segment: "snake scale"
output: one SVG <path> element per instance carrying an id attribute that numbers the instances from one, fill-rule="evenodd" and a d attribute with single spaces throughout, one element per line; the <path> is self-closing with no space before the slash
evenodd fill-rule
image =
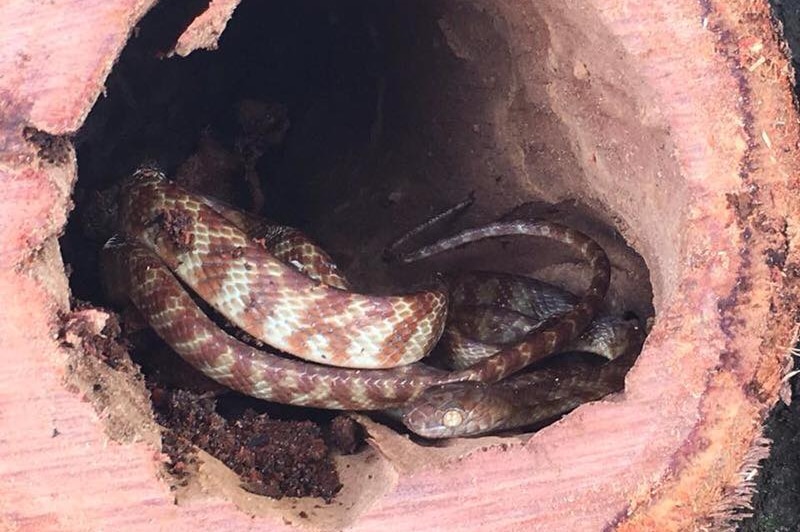
<path id="1" fill-rule="evenodd" d="M 609 286 L 610 268 L 604 250 L 586 235 L 557 223 L 522 221 L 499 222 L 467 230 L 401 257 L 406 262 L 417 261 L 477 240 L 512 235 L 547 237 L 570 245 L 592 267 L 592 278 L 585 293 L 535 324 L 523 316 L 512 344 L 501 338 L 472 364 L 449 372 L 420 362 L 435 346 L 447 325 L 448 300 L 470 301 L 478 314 L 462 319 L 462 325 L 493 319 L 481 314 L 481 301 L 470 288 L 470 277 L 411 294 L 379 296 L 356 293 L 323 250 L 292 228 L 266 224 L 212 199 L 188 191 L 166 179 L 161 172 L 144 167 L 122 187 L 120 203 L 120 232 L 106 244 L 103 256 L 105 281 L 111 293 L 130 300 L 160 337 L 195 368 L 224 385 L 251 396 L 281 403 L 332 409 L 359 410 L 399 409 L 405 424 L 424 435 L 421 418 L 431 400 L 460 384 L 508 395 L 512 380 L 491 385 L 567 346 L 592 322 Z M 235 325 L 276 350 L 257 349 L 224 332 L 194 301 L 191 291 Z M 544 397 L 540 414 L 563 412 L 566 402 Z M 518 313 L 520 305 L 507 296 L 505 312 Z M 472 432 L 488 430 L 472 424 Z M 576 393 L 572 399 L 588 395 Z"/>

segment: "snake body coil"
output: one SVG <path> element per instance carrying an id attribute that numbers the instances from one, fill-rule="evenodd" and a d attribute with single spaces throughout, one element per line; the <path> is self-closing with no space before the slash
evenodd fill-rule
<path id="1" fill-rule="evenodd" d="M 486 387 L 565 347 L 589 325 L 602 301 L 609 284 L 609 265 L 605 253 L 593 240 L 579 232 L 551 222 L 500 222 L 462 232 L 402 258 L 410 263 L 480 239 L 512 235 L 540 236 L 557 240 L 572 246 L 592 266 L 592 278 L 586 293 L 557 316 L 548 318 L 510 344 L 498 343 L 497 350 L 462 370 L 445 371 L 417 362 L 433 348 L 445 327 L 448 297 L 445 291 L 437 289 L 405 295 L 382 297 L 357 294 L 347 290 L 349 284 L 323 253 L 295 229 L 277 226 L 259 226 L 263 238 L 253 238 L 254 220 L 212 199 L 191 193 L 166 180 L 159 172 L 141 170 L 123 189 L 120 213 L 122 232 L 105 246 L 104 269 L 114 290 L 127 296 L 157 332 L 181 356 L 212 379 L 248 395 L 282 403 L 333 409 L 366 410 L 406 407 L 445 386 L 472 380 Z M 273 347 L 303 360 L 254 348 L 228 335 L 199 308 L 184 285 L 239 327 Z M 469 282 L 451 288 L 456 297 L 466 297 Z"/>
<path id="2" fill-rule="evenodd" d="M 446 293 L 436 290 L 400 296 L 381 297 L 364 295 L 339 289 L 315 280 L 280 260 L 206 203 L 203 197 L 186 191 L 155 172 L 139 172 L 122 192 L 120 215 L 123 234 L 154 252 L 186 285 L 234 324 L 253 336 L 276 348 L 307 360 L 342 367 L 373 368 L 395 367 L 415 362 L 428 354 L 440 336 L 444 325 L 447 301 Z"/>
<path id="3" fill-rule="evenodd" d="M 448 438 L 468 435 L 472 436 L 533 425 L 563 414 L 586 402 L 599 399 L 623 388 L 625 376 L 633 363 L 633 359 L 643 337 L 637 322 L 620 319 L 614 326 L 623 329 L 616 333 L 627 339 L 614 360 L 601 364 L 596 361 L 579 360 L 518 375 L 497 383 L 465 382 L 435 385 L 428 389 L 420 396 L 405 404 L 399 413 L 404 424 L 416 434 L 429 438 Z"/>

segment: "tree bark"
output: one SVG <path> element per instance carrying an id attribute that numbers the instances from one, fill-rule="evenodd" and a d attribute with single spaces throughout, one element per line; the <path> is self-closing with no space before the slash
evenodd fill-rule
<path id="1" fill-rule="evenodd" d="M 582 179 L 554 183 L 553 199 L 587 184 L 592 200 L 614 215 L 619 229 L 643 256 L 651 272 L 657 317 L 642 354 L 628 377 L 624 395 L 587 405 L 527 439 L 490 439 L 427 450 L 383 434 L 386 429 L 371 425 L 374 462 L 357 470 L 371 473 L 364 491 L 345 490 L 342 509 L 313 509 L 307 522 L 286 502 L 263 507 L 225 487 L 225 472 L 208 457 L 193 495 L 179 505 L 161 475 L 157 428 L 122 442 L 109 438 L 106 425 L 114 407 L 99 412 L 65 381 L 75 355 L 57 335 L 70 311 L 68 286 L 57 240 L 65 224 L 78 167 L 68 136 L 80 128 L 136 23 L 153 4 L 143 0 L 67 0 L 46 4 L 9 0 L 0 7 L 0 298 L 2 302 L 0 365 L 0 524 L 12 530 L 140 529 L 144 528 L 293 529 L 292 523 L 358 530 L 395 529 L 658 530 L 724 526 L 750 501 L 752 472 L 769 448 L 760 427 L 781 392 L 796 331 L 800 268 L 798 249 L 798 127 L 787 55 L 765 1 L 676 0 L 669 2 L 598 0 L 574 3 L 503 0 L 474 3 L 504 22 L 498 31 L 506 38 L 524 98 L 545 89 L 553 112 L 559 116 Z M 452 47 L 470 57 L 470 34 L 447 32 Z M 527 84 L 527 74 L 548 68 L 546 89 Z M 535 53 L 543 33 L 549 38 L 545 53 Z M 209 31 L 219 32 L 225 23 L 216 20 Z M 211 48 L 206 34 L 197 40 Z M 185 39 L 181 54 L 192 50 Z"/>

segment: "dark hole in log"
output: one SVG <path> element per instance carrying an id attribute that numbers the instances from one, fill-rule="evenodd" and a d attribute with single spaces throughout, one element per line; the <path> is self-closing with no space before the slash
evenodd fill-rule
<path id="1" fill-rule="evenodd" d="M 525 272 L 579 292 L 584 285 L 583 271 L 556 246 L 524 241 L 476 246 L 415 268 L 390 268 L 380 259 L 383 247 L 409 227 L 474 191 L 478 201 L 463 223 L 487 222 L 512 211 L 524 216 L 544 215 L 586 230 L 607 248 L 615 268 L 608 310 L 632 311 L 644 319 L 654 316 L 647 266 L 614 229 L 616 217 L 598 200 L 575 155 L 562 116 L 549 107 L 548 79 L 559 74 L 542 65 L 535 93 L 517 87 L 512 50 L 504 38 L 505 22 L 489 10 L 458 2 L 360 0 L 341 2 L 303 0 L 298 2 L 246 2 L 238 7 L 215 52 L 196 52 L 185 58 L 164 58 L 180 33 L 206 3 L 158 5 L 141 23 L 107 81 L 107 95 L 98 102 L 76 139 L 80 176 L 75 193 L 76 207 L 62 243 L 65 259 L 71 268 L 71 288 L 76 299 L 106 304 L 98 280 L 97 254 L 108 234 L 102 215 L 108 201 L 102 193 L 148 159 L 189 185 L 308 232 L 329 251 L 360 290 L 383 292 L 418 281 L 430 272 L 457 263 L 478 268 Z M 183 414 L 183 418 L 218 413 L 231 423 L 240 422 L 248 407 L 278 420 L 319 423 L 330 440 L 334 413 L 273 405 L 230 394 L 219 399 L 215 412 Z M 298 453 L 299 477 L 283 476 L 278 490 L 254 488 L 259 493 L 333 497 L 337 487 L 322 468 L 306 467 Z M 156 406 L 173 384 L 164 380 L 164 359 L 177 360 L 150 335 L 140 333 L 133 355 L 152 380 Z M 247 183 L 241 149 L 248 136 L 238 118 L 243 112 L 251 121 L 277 117 L 263 140 L 264 154 L 255 166 L 258 182 Z M 531 36 L 546 63 L 547 30 L 543 24 Z M 579 81 L 590 75 L 590 64 L 571 73 Z M 307 427 L 309 434 L 304 451 L 323 437 Z M 197 429 L 223 421 L 193 418 Z"/>

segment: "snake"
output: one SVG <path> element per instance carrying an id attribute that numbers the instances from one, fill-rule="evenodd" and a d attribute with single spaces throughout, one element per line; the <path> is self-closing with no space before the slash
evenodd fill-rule
<path id="1" fill-rule="evenodd" d="M 570 245 L 593 269 L 587 291 L 556 316 L 549 317 L 511 343 L 498 342 L 495 351 L 460 370 L 442 370 L 419 361 L 431 352 L 446 329 L 449 300 L 460 291 L 441 281 L 427 290 L 388 296 L 356 293 L 323 250 L 296 229 L 262 222 L 203 195 L 193 193 L 168 180 L 161 171 L 142 167 L 122 186 L 119 213 L 119 232 L 103 248 L 103 272 L 109 293 L 133 303 L 157 334 L 190 364 L 219 383 L 253 397 L 286 404 L 345 410 L 410 410 L 412 404 L 443 388 L 464 384 L 506 389 L 503 379 L 565 347 L 589 326 L 601 305 L 610 281 L 610 265 L 603 249 L 586 234 L 554 222 L 519 220 L 496 222 L 463 231 L 402 256 L 404 262 L 418 261 L 478 240 L 514 235 L 545 237 Z M 225 332 L 194 299 L 201 299 L 236 326 L 270 346 L 266 349 L 257 348 Z"/>
<path id="2" fill-rule="evenodd" d="M 137 172 L 129 186 L 123 186 L 119 214 L 123 231 L 151 250 L 195 293 L 231 322 L 247 333 L 278 349 L 309 361 L 340 367 L 361 368 L 381 368 L 406 365 L 422 358 L 432 349 L 443 331 L 448 296 L 441 288 L 398 296 L 378 297 L 344 290 L 312 278 L 281 260 L 249 236 L 246 231 L 231 223 L 201 196 L 195 195 L 170 182 L 158 171 Z"/>
<path id="3" fill-rule="evenodd" d="M 616 329 L 619 349 L 611 362 L 600 363 L 596 360 L 561 360 L 558 365 L 520 374 L 493 384 L 474 382 L 449 383 L 433 386 L 392 413 L 410 430 L 420 436 L 431 439 L 476 436 L 534 425 L 561 415 L 586 402 L 600 399 L 623 388 L 625 376 L 634 362 L 634 356 L 643 339 L 638 320 L 609 317 Z M 610 324 L 602 324 L 601 329 Z"/>

